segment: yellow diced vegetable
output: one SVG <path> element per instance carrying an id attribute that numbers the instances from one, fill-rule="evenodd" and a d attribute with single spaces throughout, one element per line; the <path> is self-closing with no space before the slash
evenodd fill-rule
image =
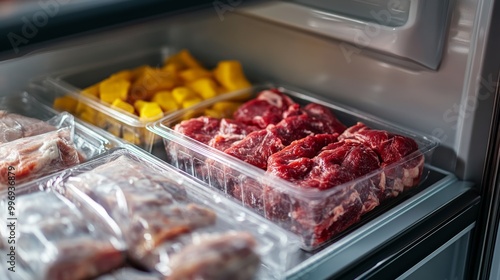
<path id="1" fill-rule="evenodd" d="M 200 68 L 191 68 L 180 72 L 179 76 L 186 82 L 190 82 L 198 79 L 205 78 L 209 78 L 213 75 L 210 72 L 204 69 Z"/>
<path id="2" fill-rule="evenodd" d="M 171 62 L 162 67 L 162 71 L 163 71 L 177 75 L 180 72 L 186 68 L 182 63 L 178 62 Z"/>
<path id="3" fill-rule="evenodd" d="M 99 96 L 99 92 L 100 84 L 96 84 L 82 90 L 82 94 L 86 93 L 88 96 L 92 96 L 97 97 Z"/>
<path id="4" fill-rule="evenodd" d="M 72 113 L 75 111 L 78 103 L 79 102 L 72 97 L 68 96 L 64 96 L 62 97 L 56 98 L 53 103 L 53 108 L 60 111 L 66 111 Z"/>
<path id="5" fill-rule="evenodd" d="M 130 92 L 132 101 L 141 100 L 149 100 L 155 93 L 159 91 L 170 90 L 179 84 L 177 77 L 173 74 L 168 72 L 162 71 L 159 69 L 147 69 L 142 75 L 138 77 L 136 81 L 133 84 Z"/>
<path id="6" fill-rule="evenodd" d="M 110 107 L 120 109 L 132 114 L 134 114 L 134 106 L 126 102 L 121 100 L 122 99 L 115 99 Z"/>
<path id="7" fill-rule="evenodd" d="M 116 80 L 126 80 L 131 81 L 133 76 L 133 72 L 129 70 L 125 70 L 121 71 L 111 75 L 109 79 Z"/>
<path id="8" fill-rule="evenodd" d="M 85 110 L 87 111 L 83 111 L 77 116 L 82 120 L 91 124 L 97 124 L 96 117 L 96 111 L 91 111 Z"/>
<path id="9" fill-rule="evenodd" d="M 190 84 L 190 87 L 201 96 L 205 99 L 213 98 L 213 97 L 217 96 L 218 92 L 218 87 L 215 81 L 209 78 L 203 78 L 195 81 Z"/>
<path id="10" fill-rule="evenodd" d="M 184 49 L 185 50 L 182 50 L 176 54 L 170 57 L 165 61 L 165 65 L 167 65 L 171 63 L 175 63 L 179 65 L 185 69 L 186 68 L 202 68 L 202 65 L 192 56 L 188 50 Z"/>
<path id="11" fill-rule="evenodd" d="M 199 97 L 191 97 L 193 98 L 185 99 L 182 103 L 182 107 L 184 108 L 188 108 L 193 106 L 196 105 L 202 101 L 204 100 Z"/>
<path id="12" fill-rule="evenodd" d="M 152 103 L 143 104 L 139 112 L 139 115 L 141 119 L 147 119 L 147 120 L 151 119 L 155 119 L 159 118 L 163 116 L 163 112 L 158 104 L 156 103 L 150 102 Z"/>
<path id="13" fill-rule="evenodd" d="M 175 100 L 178 104 L 182 104 L 184 100 L 190 99 L 192 98 L 199 97 L 198 94 L 189 88 L 185 87 L 177 87 L 172 90 L 172 95 Z"/>
<path id="14" fill-rule="evenodd" d="M 124 129 L 123 132 L 122 138 L 127 141 L 133 144 L 139 145 L 140 143 L 141 145 L 141 140 L 138 134 L 133 132 L 134 131 L 127 130 L 129 129 Z"/>
<path id="15" fill-rule="evenodd" d="M 232 91 L 247 88 L 251 86 L 250 82 L 246 78 L 243 72 L 242 66 L 239 61 L 232 60 L 228 61 L 223 61 L 219 62 L 217 68 L 214 70 L 214 74 L 218 82 L 230 91 Z"/>
<path id="16" fill-rule="evenodd" d="M 126 80 L 113 80 L 107 79 L 100 83 L 100 99 L 105 102 L 112 103 L 116 99 L 120 99 L 124 101 L 127 100 L 128 95 L 128 91 L 130 87 L 130 82 Z"/>
<path id="17" fill-rule="evenodd" d="M 169 112 L 174 111 L 179 109 L 179 107 L 171 92 L 165 91 L 162 91 L 158 92 L 153 96 L 152 101 L 158 103 L 164 112 Z"/>
<path id="18" fill-rule="evenodd" d="M 147 71 L 153 69 L 153 68 L 148 65 L 143 65 L 138 67 L 137 67 L 131 70 L 131 75 L 132 80 L 134 80 L 141 76 Z"/>

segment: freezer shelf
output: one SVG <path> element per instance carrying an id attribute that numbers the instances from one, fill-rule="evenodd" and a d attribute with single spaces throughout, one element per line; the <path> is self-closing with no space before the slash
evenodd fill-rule
<path id="1" fill-rule="evenodd" d="M 357 277 L 377 279 L 381 270 L 385 279 L 389 279 L 385 267 L 391 263 L 391 270 L 400 265 L 392 263 L 397 256 L 404 255 L 404 249 L 410 247 L 412 236 L 416 241 L 427 234 L 436 237 L 429 233 L 443 223 L 455 226 L 463 224 L 463 228 L 456 229 L 458 233 L 474 222 L 476 214 L 479 197 L 473 189 L 473 183 L 460 181 L 452 174 L 434 167 L 426 166 L 430 171 L 429 176 L 425 182 L 423 190 L 407 199 L 380 216 L 375 218 L 358 228 L 350 232 L 341 239 L 320 251 L 311 254 L 301 251 L 293 257 L 291 268 L 286 272 L 287 279 L 324 279 L 328 278 L 341 279 L 353 279 Z M 456 235 L 450 230 L 450 236 L 442 238 L 443 244 L 451 238 Z M 408 269 L 420 260 L 414 262 L 407 259 Z M 425 248 L 433 252 L 442 244 L 434 244 L 434 248 Z M 449 219 L 454 218 L 461 222 L 449 223 Z M 405 272 L 403 265 L 401 274 Z M 421 250 L 426 247 L 419 245 Z"/>

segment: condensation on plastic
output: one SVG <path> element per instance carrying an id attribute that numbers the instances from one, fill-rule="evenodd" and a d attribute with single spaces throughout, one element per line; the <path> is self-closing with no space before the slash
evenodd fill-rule
<path id="1" fill-rule="evenodd" d="M 16 192 L 15 211 L 0 211 L 0 216 L 3 221 L 12 221 L 15 225 L 14 249 L 16 256 L 16 267 L 18 271 L 8 275 L 10 279 L 62 279 L 87 279 L 112 270 L 123 265 L 125 261 L 125 242 L 116 224 L 106 216 L 99 213 L 83 201 L 69 200 L 58 193 L 49 190 L 40 184 L 34 183 Z M 0 209 L 7 209 L 11 199 L 10 194 L 5 192 L 1 195 Z M 0 233 L 3 241 L 12 236 L 9 228 L 1 226 Z M 15 217 L 15 220 L 8 219 Z"/>
<path id="2" fill-rule="evenodd" d="M 321 100 L 310 93 L 306 93 L 285 87 L 270 84 L 257 86 L 249 90 L 245 90 L 224 96 L 207 103 L 174 113 L 154 123 L 148 125 L 148 129 L 155 133 L 163 138 L 167 154 L 166 161 L 170 164 L 195 177 L 229 196 L 233 196 L 232 189 L 241 188 L 241 195 L 236 198 L 239 202 L 287 230 L 294 233 L 300 240 L 303 249 L 311 251 L 323 246 L 341 233 L 335 233 L 327 240 L 320 240 L 315 234 L 315 228 L 320 228 L 325 221 L 324 216 L 328 208 L 332 216 L 336 213 L 335 209 L 343 209 L 343 195 L 354 190 L 370 188 L 377 179 L 385 174 L 405 174 L 404 165 L 412 160 L 421 159 L 421 155 L 425 155 L 425 161 L 429 162 L 433 150 L 438 144 L 437 139 L 412 132 L 380 120 L 375 117 L 348 107 Z M 316 103 L 330 108 L 343 124 L 350 126 L 362 122 L 373 129 L 381 129 L 414 139 L 419 144 L 419 151 L 414 153 L 395 163 L 377 170 L 357 179 L 327 190 L 304 189 L 282 179 L 269 175 L 265 171 L 186 136 L 172 129 L 175 125 L 183 120 L 203 115 L 204 110 L 221 101 L 235 100 L 239 101 L 248 100 L 256 97 L 262 90 L 276 88 L 289 96 L 296 102 L 302 105 L 310 103 Z M 279 218 L 274 218 L 267 206 L 274 205 L 276 201 L 284 212 Z M 297 218 L 297 208 L 304 214 L 301 218 Z M 387 203 L 391 199 L 387 199 L 383 202 Z M 269 195 L 263 195 L 265 191 Z"/>

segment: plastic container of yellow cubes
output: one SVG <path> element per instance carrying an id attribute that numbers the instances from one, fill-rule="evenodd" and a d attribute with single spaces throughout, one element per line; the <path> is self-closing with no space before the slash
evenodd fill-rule
<path id="1" fill-rule="evenodd" d="M 179 50 L 166 47 L 158 49 L 145 51 L 122 58 L 117 58 L 102 62 L 66 70 L 48 76 L 36 82 L 46 88 L 51 93 L 40 97 L 57 110 L 70 112 L 80 119 L 142 148 L 150 152 L 160 139 L 146 129 L 146 125 L 178 110 L 209 102 L 221 95 L 251 86 L 245 77 L 240 63 L 236 61 L 224 61 L 214 65 L 205 65 L 199 62 L 186 50 Z M 206 114 L 230 114 L 232 105 L 212 109 Z"/>

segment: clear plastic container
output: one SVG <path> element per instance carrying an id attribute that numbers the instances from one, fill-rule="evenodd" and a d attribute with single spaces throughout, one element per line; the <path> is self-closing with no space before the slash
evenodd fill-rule
<path id="1" fill-rule="evenodd" d="M 120 146 L 124 144 L 118 139 L 110 135 L 93 130 L 87 126 L 75 120 L 74 136 L 73 140 L 78 151 L 83 155 L 84 159 L 90 159 L 98 155 L 103 153 L 112 148 Z M 9 96 L 0 98 L 0 110 L 4 110 L 8 112 L 17 114 L 45 121 L 49 120 L 58 114 L 58 112 L 42 103 L 28 93 L 25 92 L 18 95 Z"/>
<path id="2" fill-rule="evenodd" d="M 289 238 L 286 232 L 268 221 L 220 195 L 215 194 L 206 187 L 160 160 L 132 145 L 125 145 L 124 148 L 115 149 L 95 159 L 76 167 L 30 183 L 16 190 L 18 196 L 32 193 L 38 191 L 56 191 L 66 197 L 71 201 L 83 201 L 100 214 L 112 219 L 119 228 L 133 221 L 127 221 L 127 214 L 123 215 L 119 208 L 125 205 L 111 209 L 107 209 L 108 206 L 119 202 L 115 200 L 107 201 L 112 204 L 98 204 L 99 196 L 98 191 L 89 196 L 78 185 L 78 178 L 84 178 L 86 172 L 90 172 L 94 169 L 124 158 L 141 166 L 136 170 L 147 170 L 152 181 L 161 181 L 165 192 L 171 194 L 184 203 L 197 205 L 213 211 L 216 215 L 215 223 L 205 227 L 195 229 L 190 233 L 186 233 L 165 243 L 167 247 L 161 247 L 161 260 L 169 262 L 170 256 L 174 261 L 176 253 L 187 244 L 203 241 L 206 236 L 235 232 L 248 232 L 256 239 L 255 251 L 260 258 L 260 265 L 257 272 L 256 279 L 283 279 L 285 275 L 289 252 L 298 251 L 298 244 Z M 112 182 L 104 181 L 99 187 L 110 187 L 114 189 L 109 195 L 121 199 L 129 199 L 131 194 L 121 198 L 118 189 L 120 185 Z M 136 177 L 137 183 L 137 193 L 143 198 L 148 197 L 147 193 L 140 192 L 140 188 L 148 185 L 144 180 Z M 144 225 L 148 222 L 155 223 L 156 219 L 161 220 L 159 215 L 155 220 L 141 220 L 139 224 Z M 126 241 L 128 238 L 126 233 L 122 231 Z M 130 180 L 134 180 L 132 175 Z"/>
<path id="3" fill-rule="evenodd" d="M 163 138 L 167 153 L 166 159 L 168 163 L 195 177 L 229 196 L 233 196 L 242 204 L 298 236 L 302 244 L 302 248 L 309 251 L 314 250 L 342 236 L 345 232 L 358 226 L 384 209 L 407 193 L 412 193 L 409 189 L 395 193 L 385 200 L 380 199 L 379 205 L 340 232 L 330 232 L 327 226 L 327 238 L 316 233 L 325 229 L 325 224 L 333 227 L 343 222 L 342 218 L 351 214 L 357 216 L 356 212 L 344 204 L 348 195 L 353 192 L 360 194 L 361 203 L 369 203 L 368 198 L 362 196 L 366 189 L 373 188 L 374 183 L 382 184 L 380 179 L 384 179 L 383 186 L 394 184 L 406 172 L 405 165 L 413 160 L 420 160 L 425 156 L 425 162 L 430 162 L 432 151 L 439 143 L 433 138 L 409 131 L 353 109 L 327 102 L 309 93 L 302 93 L 282 87 L 271 85 L 261 85 L 246 91 L 223 96 L 209 104 L 201 104 L 188 110 L 179 111 L 149 125 L 149 129 Z M 173 127 L 183 120 L 203 115 L 204 110 L 221 101 L 236 100 L 241 101 L 253 98 L 264 89 L 276 88 L 290 97 L 299 104 L 317 103 L 330 108 L 342 123 L 349 127 L 359 122 L 363 122 L 370 128 L 384 130 L 414 139 L 419 147 L 418 151 L 411 154 L 397 162 L 351 181 L 327 190 L 305 189 L 282 179 L 270 175 L 265 171 L 175 131 Z M 422 171 L 424 163 L 420 162 L 421 181 L 426 178 Z M 335 216 L 340 210 L 344 215 L 337 219 Z"/>
<path id="4" fill-rule="evenodd" d="M 81 94 L 81 90 L 97 83 L 122 70 L 130 69 L 145 65 L 156 67 L 161 67 L 165 59 L 174 54 L 179 50 L 167 47 L 162 48 L 142 51 L 128 56 L 108 60 L 101 63 L 96 63 L 59 72 L 34 82 L 41 83 L 51 91 L 43 97 L 47 102 L 47 104 L 53 104 L 54 98 L 65 96 L 69 96 L 75 99 L 94 110 L 93 115 L 91 120 L 85 118 L 85 121 L 105 130 L 116 136 L 121 138 L 144 149 L 150 153 L 153 148 L 153 144 L 162 141 L 154 134 L 147 130 L 146 125 L 152 120 L 144 120 L 133 114 L 120 110 L 110 108 L 108 104 L 97 99 L 89 98 Z"/>

